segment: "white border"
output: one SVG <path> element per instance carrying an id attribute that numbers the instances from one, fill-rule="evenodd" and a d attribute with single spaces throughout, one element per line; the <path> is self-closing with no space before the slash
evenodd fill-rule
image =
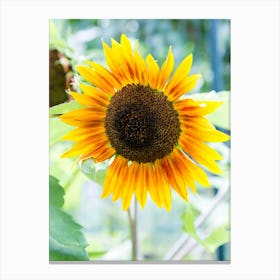
<path id="1" fill-rule="evenodd" d="M 11 279 L 153 279 L 279 279 L 279 220 L 279 92 L 279 1 L 273 1 L 134 1 L 123 2 L 119 1 L 17 1 L 9 0 L 1 2 L 1 172 L 1 256 L 0 279 Z M 232 227 L 231 264 L 191 265 L 54 265 L 48 263 L 48 207 L 47 203 L 48 191 L 47 183 L 48 173 L 48 48 L 48 18 L 127 18 L 231 18 L 232 66 L 232 196 Z"/>

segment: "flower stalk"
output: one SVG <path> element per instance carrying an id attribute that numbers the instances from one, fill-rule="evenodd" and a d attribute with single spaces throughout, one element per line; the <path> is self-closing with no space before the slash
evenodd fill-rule
<path id="1" fill-rule="evenodd" d="M 128 215 L 130 227 L 130 233 L 132 245 L 132 249 L 131 258 L 133 261 L 137 261 L 139 257 L 139 252 L 138 233 L 138 222 L 137 215 L 138 217 L 137 210 L 137 202 L 135 197 L 134 196 L 133 202 L 129 208 L 128 209 Z"/>

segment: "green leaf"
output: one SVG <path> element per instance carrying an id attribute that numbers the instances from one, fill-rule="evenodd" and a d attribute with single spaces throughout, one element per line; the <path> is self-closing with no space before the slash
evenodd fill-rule
<path id="1" fill-rule="evenodd" d="M 62 103 L 58 105 L 56 105 L 51 107 L 49 111 L 51 116 L 55 115 L 54 116 L 66 113 L 70 111 L 86 107 L 80 104 L 76 101 L 71 101 L 69 102 Z"/>
<path id="2" fill-rule="evenodd" d="M 49 208 L 49 257 L 51 261 L 57 261 L 76 260 L 85 261 L 89 260 L 86 250 L 87 243 L 81 231 L 81 226 L 73 220 L 71 216 L 65 212 L 60 208 L 63 204 L 64 198 L 63 200 L 64 191 L 62 187 L 58 184 L 58 180 L 55 178 L 50 176 L 49 186 L 49 192 L 50 196 L 49 203 L 50 203 Z"/>
<path id="3" fill-rule="evenodd" d="M 63 206 L 64 202 L 64 197 L 63 199 L 64 194 L 64 190 L 59 184 L 57 179 L 52 176 L 49 176 L 49 201 L 50 205 L 54 206 L 59 208 Z"/>
<path id="4" fill-rule="evenodd" d="M 88 251 L 89 258 L 92 259 L 97 259 L 101 257 L 107 253 L 107 251 Z"/>
<path id="5" fill-rule="evenodd" d="M 228 230 L 223 226 L 216 228 L 205 240 L 204 238 L 204 243 L 205 245 L 211 253 L 214 253 L 218 247 L 219 247 L 224 244 L 229 242 L 230 238 L 230 235 Z"/>
<path id="6" fill-rule="evenodd" d="M 184 232 L 185 232 L 191 236 L 196 239 L 198 237 L 196 231 L 194 221 L 194 216 L 192 211 L 191 206 L 187 206 L 187 211 L 184 213 L 183 214 L 181 218 L 183 222 L 183 228 L 182 228 Z"/>
<path id="7" fill-rule="evenodd" d="M 216 92 L 205 93 L 193 94 L 189 96 L 195 100 L 200 100 L 200 101 L 204 100 L 213 101 L 222 101 L 224 102 L 217 110 L 210 114 L 205 117 L 210 120 L 213 124 L 222 128 L 230 130 L 230 95 L 228 91 L 221 91 L 221 92 L 214 93 Z"/>
<path id="8" fill-rule="evenodd" d="M 104 183 L 105 178 L 109 164 L 108 161 L 107 161 L 100 163 L 94 163 L 93 159 L 89 159 L 84 161 L 83 161 L 80 166 L 81 170 L 85 175 L 98 184 L 102 186 Z"/>
<path id="9" fill-rule="evenodd" d="M 59 260 L 80 260 L 84 261 L 88 260 L 88 256 L 84 248 L 87 246 L 85 239 L 80 230 L 81 226 L 73 221 L 72 217 L 64 212 L 60 209 L 54 206 L 50 206 L 50 260 L 56 261 Z"/>
<path id="10" fill-rule="evenodd" d="M 66 212 L 75 211 L 80 204 L 82 186 L 88 179 L 86 175 L 80 171 L 80 169 L 75 162 L 76 158 L 61 158 L 61 155 L 65 152 L 70 149 L 73 144 L 69 141 L 60 141 L 50 147 L 49 170 L 49 174 L 59 179 L 60 184 L 65 191 L 65 196 L 64 194 L 65 202 L 63 208 Z"/>
<path id="11" fill-rule="evenodd" d="M 201 238 L 197 233 L 195 226 L 195 220 L 192 208 L 192 206 L 188 205 L 186 212 L 182 215 L 183 228 L 182 228 L 184 232 L 185 232 L 190 236 L 199 244 L 205 248 L 205 249 L 211 253 L 214 253 L 217 248 L 222 245 L 228 242 L 229 242 L 229 231 L 226 230 L 224 226 L 219 227 L 213 230 L 213 231 L 209 236 L 204 239 Z"/>

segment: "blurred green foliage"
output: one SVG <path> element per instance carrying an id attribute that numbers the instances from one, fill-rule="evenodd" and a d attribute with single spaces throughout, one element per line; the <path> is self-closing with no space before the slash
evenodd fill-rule
<path id="1" fill-rule="evenodd" d="M 206 238 L 201 238 L 197 232 L 197 230 L 195 224 L 195 216 L 193 212 L 193 208 L 189 204 L 186 208 L 186 212 L 184 212 L 181 218 L 182 218 L 183 226 L 183 231 L 185 232 L 194 239 L 196 240 L 196 242 L 202 246 L 212 254 L 216 251 L 218 247 L 228 242 L 229 242 L 229 232 L 225 227 L 224 225 L 214 229 Z"/>
<path id="2" fill-rule="evenodd" d="M 64 190 L 59 184 L 57 179 L 51 176 L 50 175 L 49 182 L 49 208 L 50 222 L 49 235 L 50 261 L 68 261 L 66 260 L 75 261 L 84 261 L 89 260 L 87 253 L 85 250 L 87 243 L 83 235 L 80 230 L 81 226 L 73 221 L 72 217 L 66 213 L 61 209 L 64 203 Z"/>

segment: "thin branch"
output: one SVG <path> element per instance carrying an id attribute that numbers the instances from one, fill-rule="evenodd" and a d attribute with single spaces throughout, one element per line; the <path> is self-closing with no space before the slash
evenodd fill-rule
<path id="1" fill-rule="evenodd" d="M 191 239 L 190 235 L 184 234 L 175 242 L 175 243 L 167 253 L 164 258 L 164 260 L 179 260 L 187 254 L 185 252 L 189 253 L 189 249 L 184 249 L 186 245 Z M 228 193 L 230 188 L 226 187 L 225 189 L 220 190 L 213 201 L 213 202 L 207 211 L 206 211 L 199 216 L 195 224 L 195 228 L 199 228 L 212 213 L 216 208 L 219 204 L 225 197 Z"/>
<path id="2" fill-rule="evenodd" d="M 198 244 L 194 239 L 192 239 L 186 244 L 184 245 L 187 245 L 183 247 L 177 254 L 174 258 L 174 260 L 180 260 L 182 259 L 192 251 L 198 246 L 199 246 L 199 242 Z"/>

